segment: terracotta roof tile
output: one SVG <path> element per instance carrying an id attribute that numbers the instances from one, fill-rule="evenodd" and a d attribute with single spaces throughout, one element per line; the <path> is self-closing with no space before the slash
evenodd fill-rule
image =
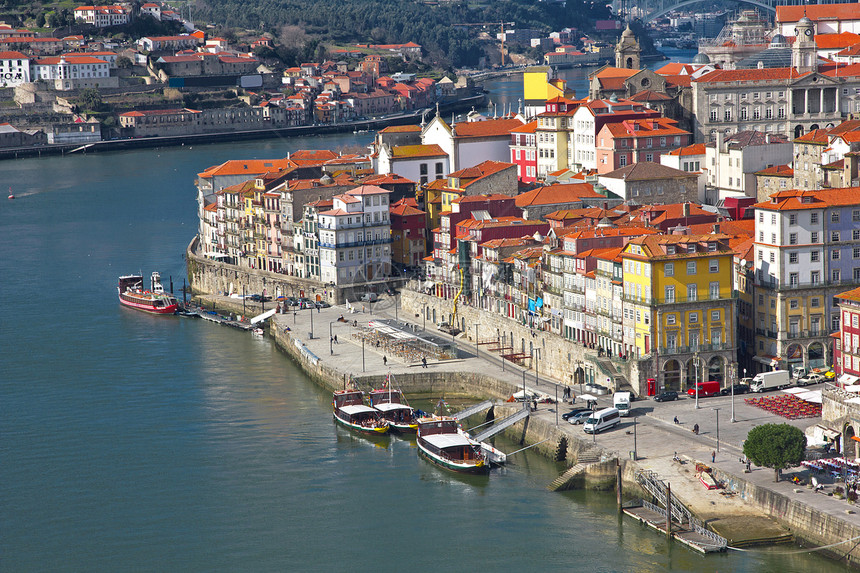
<path id="1" fill-rule="evenodd" d="M 584 198 L 603 198 L 604 196 L 594 191 L 593 186 L 589 183 L 572 183 L 568 184 L 559 184 L 541 187 L 532 190 L 516 196 L 516 205 L 521 208 L 536 205 L 547 205 L 577 202 Z"/>
<path id="2" fill-rule="evenodd" d="M 512 119 L 492 119 L 481 121 L 459 123 L 454 126 L 455 133 L 457 138 L 474 138 L 493 137 L 508 136 L 513 129 L 523 126 L 525 124 L 519 119 L 514 118 Z"/>
<path id="3" fill-rule="evenodd" d="M 758 82 L 776 80 L 786 80 L 799 78 L 807 75 L 812 72 L 799 73 L 795 68 L 763 68 L 761 69 L 723 70 L 716 70 L 698 78 L 694 81 L 701 83 L 730 82 Z"/>

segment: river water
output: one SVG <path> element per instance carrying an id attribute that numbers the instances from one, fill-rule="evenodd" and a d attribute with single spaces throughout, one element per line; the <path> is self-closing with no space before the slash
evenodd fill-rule
<path id="1" fill-rule="evenodd" d="M 278 157 L 296 149 L 364 146 L 370 134 L 349 135 L 19 160 L 0 163 L 1 179 L 19 198 L 0 203 L 0 561 L 2 571 L 211 571 L 352 570 L 363 571 L 491 569 L 633 571 L 835 571 L 839 567 L 819 558 L 773 550 L 702 557 L 616 514 L 613 495 L 593 492 L 550 493 L 544 488 L 561 470 L 556 464 L 527 452 L 514 456 L 509 467 L 484 479 L 456 477 L 419 459 L 413 442 L 396 438 L 372 442 L 337 428 L 331 420 L 330 399 L 269 342 L 205 322 L 175 317 L 154 317 L 120 307 L 114 294 L 117 275 L 157 270 L 179 290 L 184 272 L 183 251 L 196 229 L 193 179 L 200 170 L 228 159 Z M 498 441 L 509 452 L 518 446 Z"/>

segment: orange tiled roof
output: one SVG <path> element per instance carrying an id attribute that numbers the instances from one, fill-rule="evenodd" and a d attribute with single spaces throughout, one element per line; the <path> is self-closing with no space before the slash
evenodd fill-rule
<path id="1" fill-rule="evenodd" d="M 700 155 L 704 155 L 706 151 L 705 144 L 698 143 L 700 144 L 694 144 L 673 150 L 667 153 L 670 155 L 681 156 Z"/>
<path id="2" fill-rule="evenodd" d="M 860 204 L 860 187 L 826 189 L 815 191 L 787 190 L 778 192 L 770 195 L 770 200 L 753 205 L 754 208 L 776 211 L 810 209 L 819 209 L 829 206 L 854 205 Z"/>
<path id="3" fill-rule="evenodd" d="M 604 196 L 594 191 L 593 186 L 589 183 L 572 183 L 568 184 L 559 184 L 541 187 L 532 190 L 516 196 L 516 205 L 520 208 L 535 205 L 547 205 L 577 202 L 584 198 L 603 198 Z"/>
<path id="4" fill-rule="evenodd" d="M 840 294 L 836 295 L 837 298 L 848 300 L 855 302 L 860 302 L 860 288 L 856 288 L 851 290 L 840 293 Z"/>
<path id="5" fill-rule="evenodd" d="M 402 159 L 426 157 L 430 157 L 447 156 L 444 150 L 437 144 L 432 144 L 428 145 L 405 145 L 392 147 L 393 159 Z"/>
<path id="6" fill-rule="evenodd" d="M 268 159 L 258 160 L 252 159 L 250 160 L 229 160 L 219 165 L 210 167 L 203 172 L 198 174 L 199 177 L 206 178 L 210 178 L 214 176 L 221 176 L 247 174 L 250 178 L 263 173 L 287 169 L 296 166 L 290 159 Z"/>
<path id="7" fill-rule="evenodd" d="M 535 133 L 537 127 L 538 121 L 533 121 L 520 126 L 522 127 L 515 128 L 510 130 L 510 133 Z"/>
<path id="8" fill-rule="evenodd" d="M 722 70 L 716 70 L 698 78 L 694 81 L 701 83 L 726 82 L 756 82 L 776 80 L 786 80 L 799 78 L 807 75 L 812 72 L 799 73 L 795 68 L 764 68 L 762 69 Z"/>
<path id="9" fill-rule="evenodd" d="M 401 125 L 399 126 L 388 126 L 380 130 L 379 133 L 404 133 L 419 132 L 421 131 L 421 127 L 417 125 Z"/>
<path id="10" fill-rule="evenodd" d="M 793 169 L 788 165 L 775 165 L 759 171 L 756 175 L 772 176 L 793 177 Z"/>
<path id="11" fill-rule="evenodd" d="M 851 3 L 847 4 L 832 4 L 818 5 L 808 4 L 793 6 L 776 6 L 776 22 L 783 23 L 798 22 L 802 17 L 807 17 L 814 22 L 824 19 L 827 20 L 858 20 L 860 17 L 856 3 Z"/>
<path id="12" fill-rule="evenodd" d="M 738 236 L 753 237 L 755 229 L 755 220 L 751 218 L 750 219 L 732 220 L 724 220 L 717 223 L 703 223 L 688 225 L 691 234 L 695 235 L 702 234 L 708 234 L 713 232 L 714 225 L 719 225 L 719 233 Z"/>
<path id="13" fill-rule="evenodd" d="M 492 119 L 481 121 L 459 123 L 454 126 L 457 138 L 472 138 L 493 137 L 508 136 L 512 129 L 522 127 L 524 124 L 520 119 L 512 118 L 510 119 Z"/>
<path id="14" fill-rule="evenodd" d="M 815 39 L 816 45 L 818 49 L 824 49 L 845 48 L 860 43 L 860 35 L 849 32 L 844 32 L 833 34 L 816 34 Z M 855 8 L 855 19 L 860 19 L 860 9 Z"/>

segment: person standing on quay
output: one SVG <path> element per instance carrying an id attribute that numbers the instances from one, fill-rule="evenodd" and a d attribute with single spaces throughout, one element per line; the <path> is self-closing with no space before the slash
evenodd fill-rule
<path id="1" fill-rule="evenodd" d="M 715 461 L 715 457 L 716 455 L 715 451 L 712 451 L 712 463 L 716 462 Z"/>
<path id="2" fill-rule="evenodd" d="M 383 356 L 383 361 L 385 366 L 387 366 L 387 356 Z"/>

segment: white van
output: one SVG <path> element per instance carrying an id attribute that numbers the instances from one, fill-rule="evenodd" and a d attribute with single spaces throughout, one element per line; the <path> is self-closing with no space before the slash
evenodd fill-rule
<path id="1" fill-rule="evenodd" d="M 613 406 L 619 410 L 619 414 L 623 417 L 629 416 L 630 412 L 631 392 L 615 392 L 613 399 Z"/>
<path id="2" fill-rule="evenodd" d="M 601 410 L 592 414 L 584 423 L 584 431 L 587 433 L 598 433 L 602 430 L 616 426 L 620 423 L 620 414 L 617 408 L 612 407 Z"/>

